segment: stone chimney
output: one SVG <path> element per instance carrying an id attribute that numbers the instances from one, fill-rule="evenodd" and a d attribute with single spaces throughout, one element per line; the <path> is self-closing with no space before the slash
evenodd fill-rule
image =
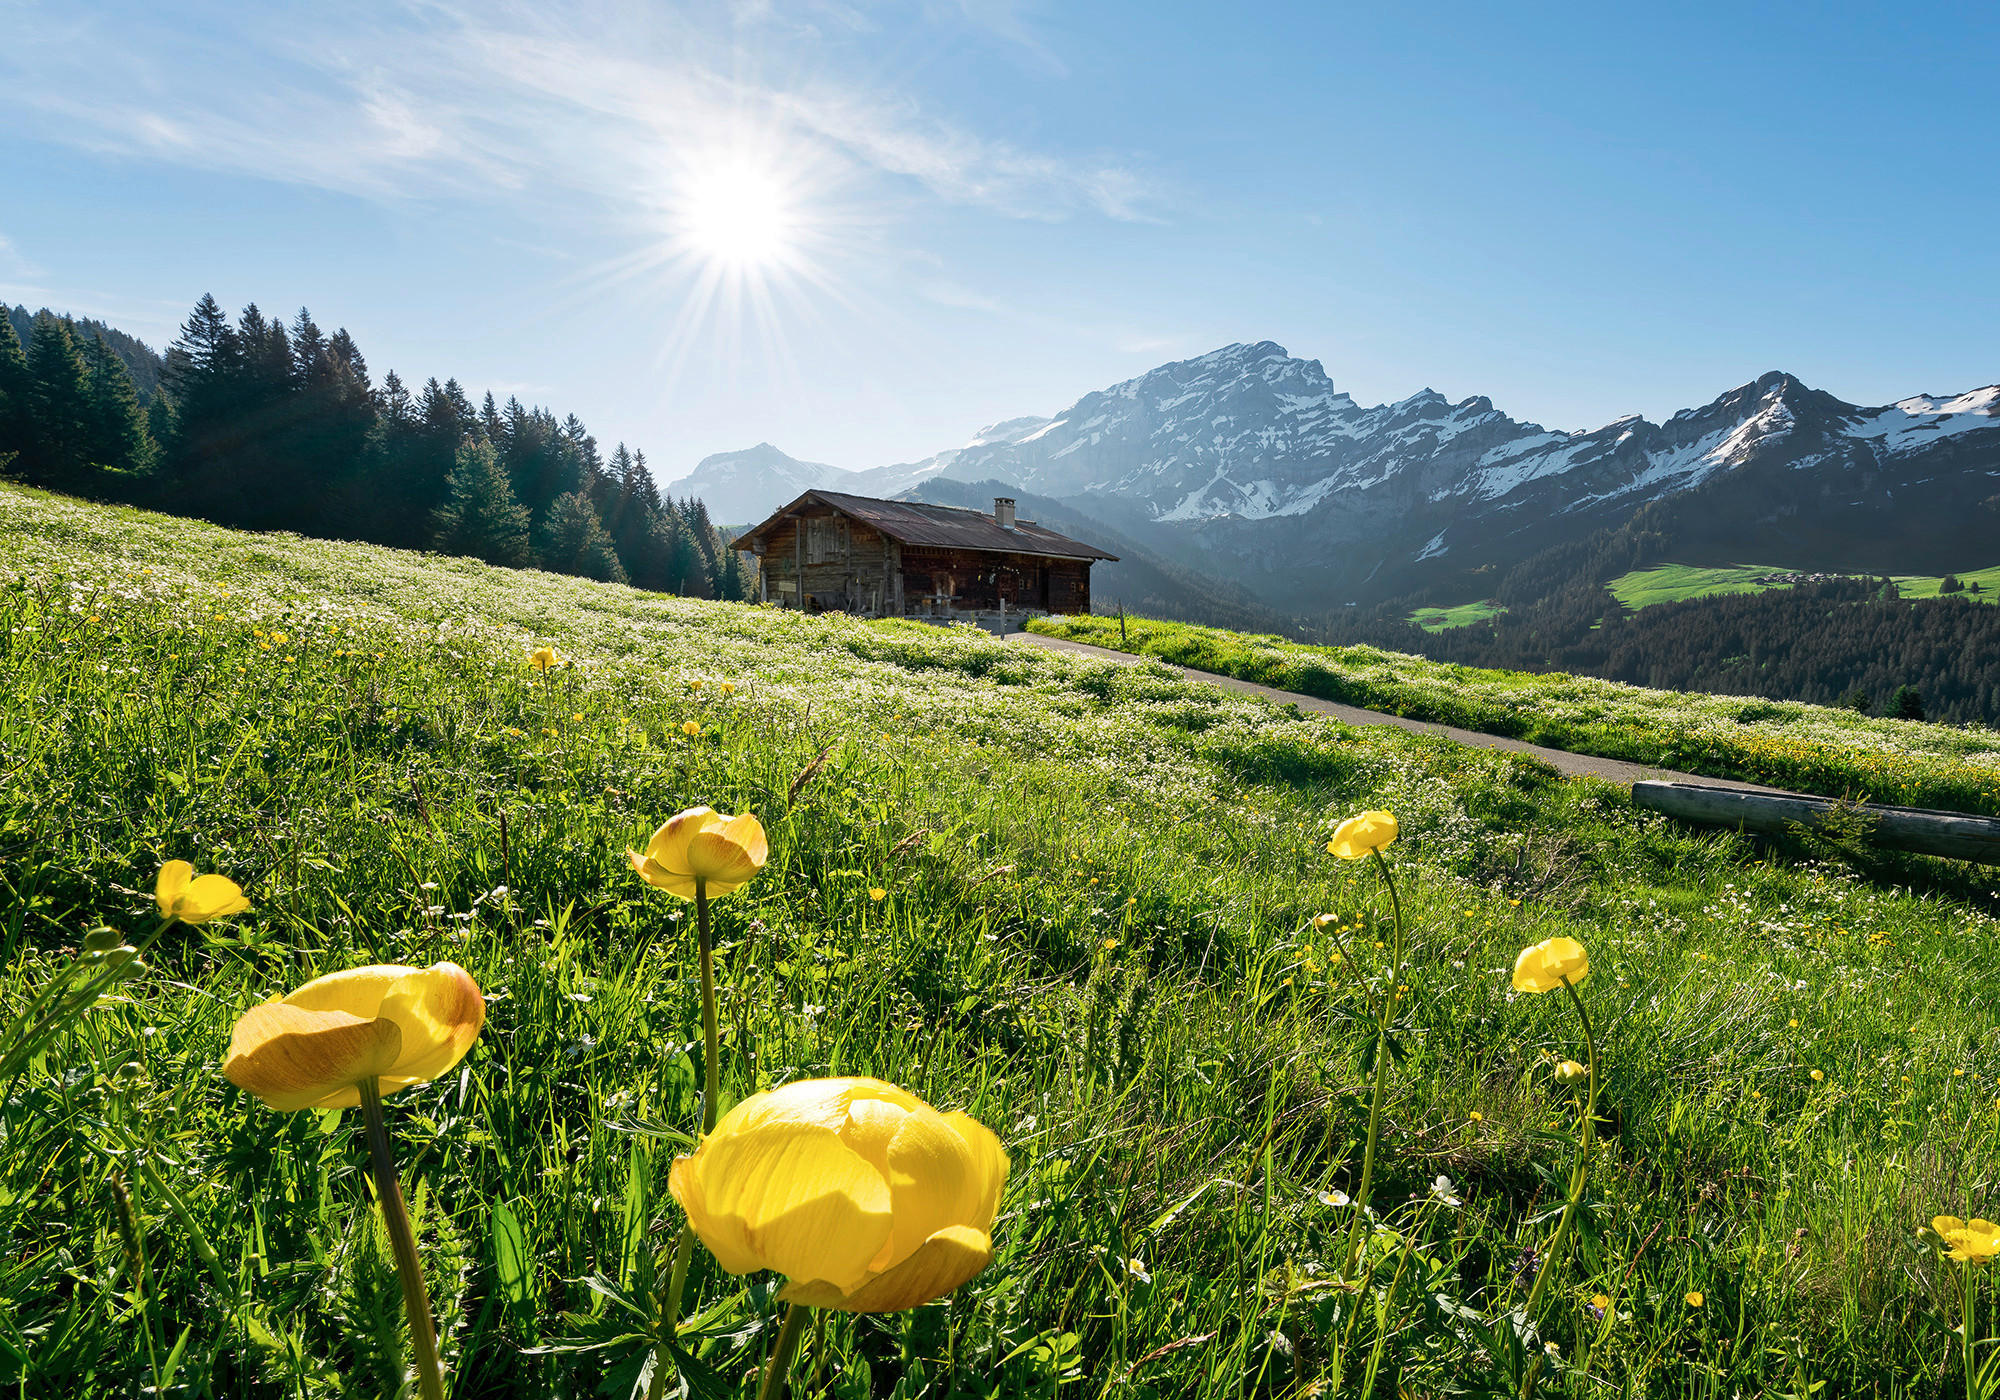
<path id="1" fill-rule="evenodd" d="M 1016 502 L 1014 498 L 995 497 L 993 515 L 1000 528 L 1011 531 L 1016 528 Z"/>

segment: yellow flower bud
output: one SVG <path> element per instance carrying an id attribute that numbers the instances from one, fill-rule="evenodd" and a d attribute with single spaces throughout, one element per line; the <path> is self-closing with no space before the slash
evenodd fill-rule
<path id="1" fill-rule="evenodd" d="M 1574 1060 L 1563 1060 L 1556 1066 L 1555 1077 L 1559 1083 L 1569 1083 L 1585 1077 L 1588 1072 L 1584 1065 Z"/>
<path id="2" fill-rule="evenodd" d="M 1586 979 L 1589 969 L 1587 953 L 1580 943 L 1567 937 L 1557 937 L 1524 949 L 1518 957 L 1513 973 L 1512 986 L 1516 991 L 1540 994 L 1554 989 L 1566 981 L 1573 986 Z"/>
<path id="3" fill-rule="evenodd" d="M 1326 848 L 1329 853 L 1346 860 L 1361 859 L 1395 841 L 1399 834 L 1397 818 L 1387 811 L 1370 810 L 1344 820 L 1336 829 Z"/>
<path id="4" fill-rule="evenodd" d="M 470 975 L 455 964 L 443 962 L 424 968 L 395 965 L 373 965 L 329 974 L 311 981 L 285 997 L 254 1006 L 236 1022 L 224 1066 L 225 1077 L 278 1110 L 349 1107 L 360 1103 L 359 1086 L 372 1077 L 383 1095 L 436 1078 L 458 1063 L 482 1030 L 485 1011 L 484 997 Z"/>
<path id="5" fill-rule="evenodd" d="M 217 874 L 194 876 L 191 863 L 174 859 L 161 867 L 156 882 L 156 898 L 163 917 L 194 925 L 240 912 L 248 907 L 248 901 L 240 887 L 232 880 Z"/>
<path id="6" fill-rule="evenodd" d="M 729 817 L 705 806 L 685 810 L 658 827 L 643 853 L 628 850 L 628 858 L 635 872 L 648 883 L 686 900 L 695 898 L 697 882 L 705 882 L 707 894 L 717 896 L 730 893 L 755 877 L 768 859 L 768 843 L 760 822 L 751 814 Z"/>
<path id="7" fill-rule="evenodd" d="M 692 1155 L 674 1160 L 669 1185 L 695 1232 L 727 1272 L 740 1275 L 767 1268 L 789 1278 L 780 1300 L 855 1313 L 912 1309 L 954 1290 L 982 1270 L 993 1256 L 990 1232 L 1010 1166 L 991 1131 L 963 1113 L 942 1114 L 898 1087 L 865 1077 L 800 1081 L 747 1099 L 728 1112 Z"/>

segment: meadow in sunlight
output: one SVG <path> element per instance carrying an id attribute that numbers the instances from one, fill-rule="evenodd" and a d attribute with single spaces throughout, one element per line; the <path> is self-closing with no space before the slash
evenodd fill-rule
<path id="1" fill-rule="evenodd" d="M 788 614 L 361 546 L 257 536 L 0 487 L 0 1029 L 0 1383 L 19 1396 L 325 1397 L 419 1394 L 390 1218 L 375 1207 L 364 1111 L 269 1107 L 222 1072 L 239 1017 L 322 974 L 372 964 L 457 964 L 484 994 L 476 1039 L 384 1105 L 450 1395 L 752 1395 L 780 1333 L 795 1333 L 794 1396 L 1959 1395 L 1982 1392 L 1996 1319 L 1985 1269 L 2000 1147 L 1994 896 L 1986 874 L 1824 842 L 1770 845 L 1677 827 L 1526 758 L 1312 718 L 1138 667 L 1039 654 L 971 632 Z M 789 1312 L 773 1272 L 728 1273 L 708 1237 L 682 1255 L 683 1200 L 712 1071 L 716 1110 L 806 1078 L 871 1075 L 991 1130 L 1008 1162 L 983 1269 L 913 1310 Z M 632 868 L 665 818 L 695 806 L 757 817 L 769 854 L 710 900 L 717 1016 L 709 1055 L 695 904 Z M 156 878 L 174 860 L 236 883 L 247 908 L 191 905 L 157 937 Z M 52 988 L 98 989 L 35 1040 Z M 706 1155 L 705 1209 L 741 1184 Z M 678 1257 L 688 1270 L 675 1329 L 663 1321 Z"/>

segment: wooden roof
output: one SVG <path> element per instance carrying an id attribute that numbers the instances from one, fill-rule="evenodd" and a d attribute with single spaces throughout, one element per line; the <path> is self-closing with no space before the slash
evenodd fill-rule
<path id="1" fill-rule="evenodd" d="M 767 532 L 809 503 L 821 503 L 864 523 L 906 546 L 940 548 L 1117 562 L 1117 556 L 1022 519 L 1011 530 L 1001 527 L 992 516 L 975 510 L 915 502 L 879 499 L 821 490 L 809 490 L 761 523 L 737 536 L 732 543 L 737 550 L 748 550 Z"/>

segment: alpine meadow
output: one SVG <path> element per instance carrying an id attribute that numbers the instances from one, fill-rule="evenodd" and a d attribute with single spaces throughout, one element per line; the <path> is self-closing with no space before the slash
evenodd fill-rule
<path id="1" fill-rule="evenodd" d="M 2000 9 L 1935 0 L 1885 6 L 1146 5 L 1136 0 L 636 0 L 307 6 L 0 0 L 0 1400 L 2000 1400 L 2000 282 L 1991 276 L 2000 191 L 1975 154 L 2000 122 Z"/>
<path id="2" fill-rule="evenodd" d="M 236 1021 L 274 995 L 351 966 L 457 965 L 484 993 L 484 1025 L 451 1068 L 386 1100 L 450 1394 L 724 1394 L 751 1383 L 789 1311 L 771 1278 L 689 1250 L 676 1330 L 662 1324 L 683 1226 L 668 1167 L 695 1149 L 709 1074 L 721 1109 L 816 1075 L 876 1078 L 992 1129 L 1008 1163 L 986 1266 L 939 1302 L 900 1313 L 813 1308 L 793 1390 L 825 1395 L 1678 1394 L 1962 1394 L 1961 1308 L 1982 1344 L 1993 1328 L 1974 1247 L 1931 1228 L 1978 1209 L 2000 1159 L 2000 1067 L 1992 1053 L 1995 899 L 1965 868 L 1817 834 L 1775 844 L 1673 826 L 1601 782 L 1561 779 L 1536 760 L 1318 719 L 1138 667 L 1044 655 L 974 631 L 783 612 L 363 546 L 254 535 L 11 488 L 2 493 L 6 912 L 9 1075 L 0 1174 L 0 1341 L 18 1394 L 389 1395 L 412 1382 L 391 1224 L 371 1196 L 364 1116 L 334 1108 L 273 1112 L 218 1073 Z M 632 867 L 662 816 L 701 805 L 756 816 L 768 859 L 699 907 L 712 944 L 717 1053 L 707 1056 L 696 908 Z M 156 871 L 175 859 L 241 888 L 241 912 L 186 914 L 153 943 Z M 1518 954 L 1573 940 L 1567 985 L 1515 968 Z M 38 1042 L 25 1029 L 54 992 L 96 988 Z"/>

